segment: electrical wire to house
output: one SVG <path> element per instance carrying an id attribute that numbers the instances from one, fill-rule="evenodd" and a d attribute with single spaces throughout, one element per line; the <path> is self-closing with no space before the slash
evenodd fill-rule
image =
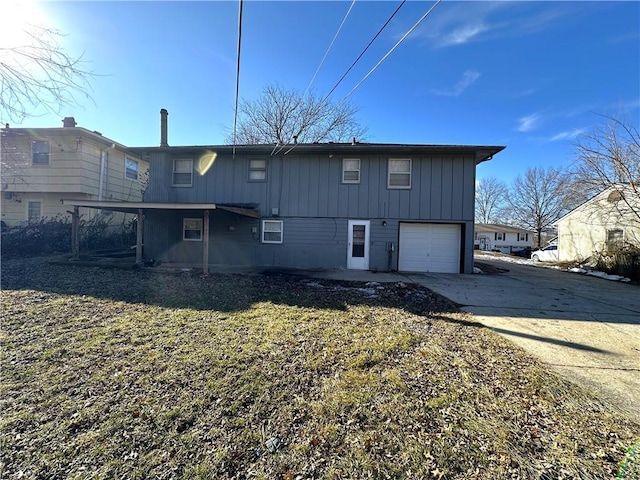
<path id="1" fill-rule="evenodd" d="M 326 51 L 316 70 L 296 106 L 296 109 L 299 105 L 301 101 L 302 102 L 309 91 L 311 87 L 314 82 L 316 77 L 323 65 L 329 53 L 332 49 L 336 40 L 340 33 L 356 2 L 356 0 L 352 0 L 351 4 L 344 17 Z M 281 146 L 278 142 L 272 151 L 271 156 L 277 154 L 289 144 L 290 144 L 291 140 L 282 145 Z"/>
<path id="2" fill-rule="evenodd" d="M 241 59 L 241 50 L 242 26 L 243 0 L 239 0 L 238 27 L 237 61 L 236 80 L 235 103 L 234 121 L 233 134 L 233 141 L 232 156 L 235 160 L 236 141 L 238 112 L 239 96 L 240 63 Z"/>
<path id="3" fill-rule="evenodd" d="M 436 0 L 435 2 L 422 16 L 398 41 L 376 64 L 338 103 L 339 104 L 345 102 L 349 96 L 359 88 L 373 73 L 400 45 L 433 11 L 441 2 L 443 0 Z M 382 28 L 383 29 L 404 3 L 403 1 L 402 3 L 396 10 Z M 285 155 L 289 153 L 297 146 L 295 144 L 285 152 Z M 379 32 L 376 37 L 381 33 Z M 371 43 L 373 43 L 374 38 Z M 331 91 L 335 90 L 335 88 Z"/>
<path id="4" fill-rule="evenodd" d="M 351 4 L 333 38 L 322 59 L 304 92 L 302 98 L 306 95 L 310 89 L 316 77 L 324 63 L 335 42 L 343 27 L 352 9 L 355 4 L 356 0 L 352 0 Z"/>
<path id="5" fill-rule="evenodd" d="M 407 0 L 403 0 L 400 4 L 387 20 L 382 26 L 371 40 L 350 66 L 325 97 L 324 100 L 331 96 L 331 95 L 358 62 L 370 47 L 384 30 L 388 25 L 401 8 L 403 7 Z"/>
<path id="6" fill-rule="evenodd" d="M 349 91 L 341 101 L 342 102 L 344 101 L 367 80 L 372 73 L 385 61 L 406 38 L 421 24 L 423 20 L 429 16 L 436 7 L 440 4 L 442 0 L 437 0 L 431 7 L 400 39 L 361 80 Z"/>

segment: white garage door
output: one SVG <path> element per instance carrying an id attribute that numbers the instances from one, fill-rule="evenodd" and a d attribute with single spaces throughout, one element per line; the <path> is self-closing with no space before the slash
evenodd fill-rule
<path id="1" fill-rule="evenodd" d="M 400 230 L 398 267 L 399 271 L 416 272 L 460 273 L 460 225 L 440 224 L 418 224 L 400 223 Z"/>

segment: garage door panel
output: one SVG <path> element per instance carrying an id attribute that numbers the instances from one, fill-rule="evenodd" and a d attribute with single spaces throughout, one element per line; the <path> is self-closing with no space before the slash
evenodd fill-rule
<path id="1" fill-rule="evenodd" d="M 460 225 L 450 224 L 406 224 L 400 223 L 400 237 L 398 267 L 400 271 L 450 273 L 460 273 L 460 246 L 461 232 Z"/>

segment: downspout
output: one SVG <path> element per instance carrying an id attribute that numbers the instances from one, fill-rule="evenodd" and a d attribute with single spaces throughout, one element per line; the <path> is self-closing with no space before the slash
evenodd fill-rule
<path id="1" fill-rule="evenodd" d="M 108 150 L 116 149 L 115 143 L 112 143 L 111 147 L 106 148 L 101 150 L 101 158 L 100 169 L 99 184 L 98 201 L 103 201 L 103 193 L 104 189 L 103 186 L 105 182 L 106 170 L 108 155 Z"/>

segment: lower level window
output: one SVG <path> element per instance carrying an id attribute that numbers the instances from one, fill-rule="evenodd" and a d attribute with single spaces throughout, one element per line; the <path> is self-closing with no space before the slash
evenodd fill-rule
<path id="1" fill-rule="evenodd" d="M 28 222 L 39 222 L 41 219 L 42 208 L 41 201 L 29 201 L 28 204 L 27 218 Z"/>
<path id="2" fill-rule="evenodd" d="M 262 225 L 262 243 L 283 243 L 283 221 L 279 220 L 263 220 Z"/>
<path id="3" fill-rule="evenodd" d="M 183 218 L 183 240 L 188 241 L 202 241 L 203 229 L 203 220 L 198 218 Z"/>

